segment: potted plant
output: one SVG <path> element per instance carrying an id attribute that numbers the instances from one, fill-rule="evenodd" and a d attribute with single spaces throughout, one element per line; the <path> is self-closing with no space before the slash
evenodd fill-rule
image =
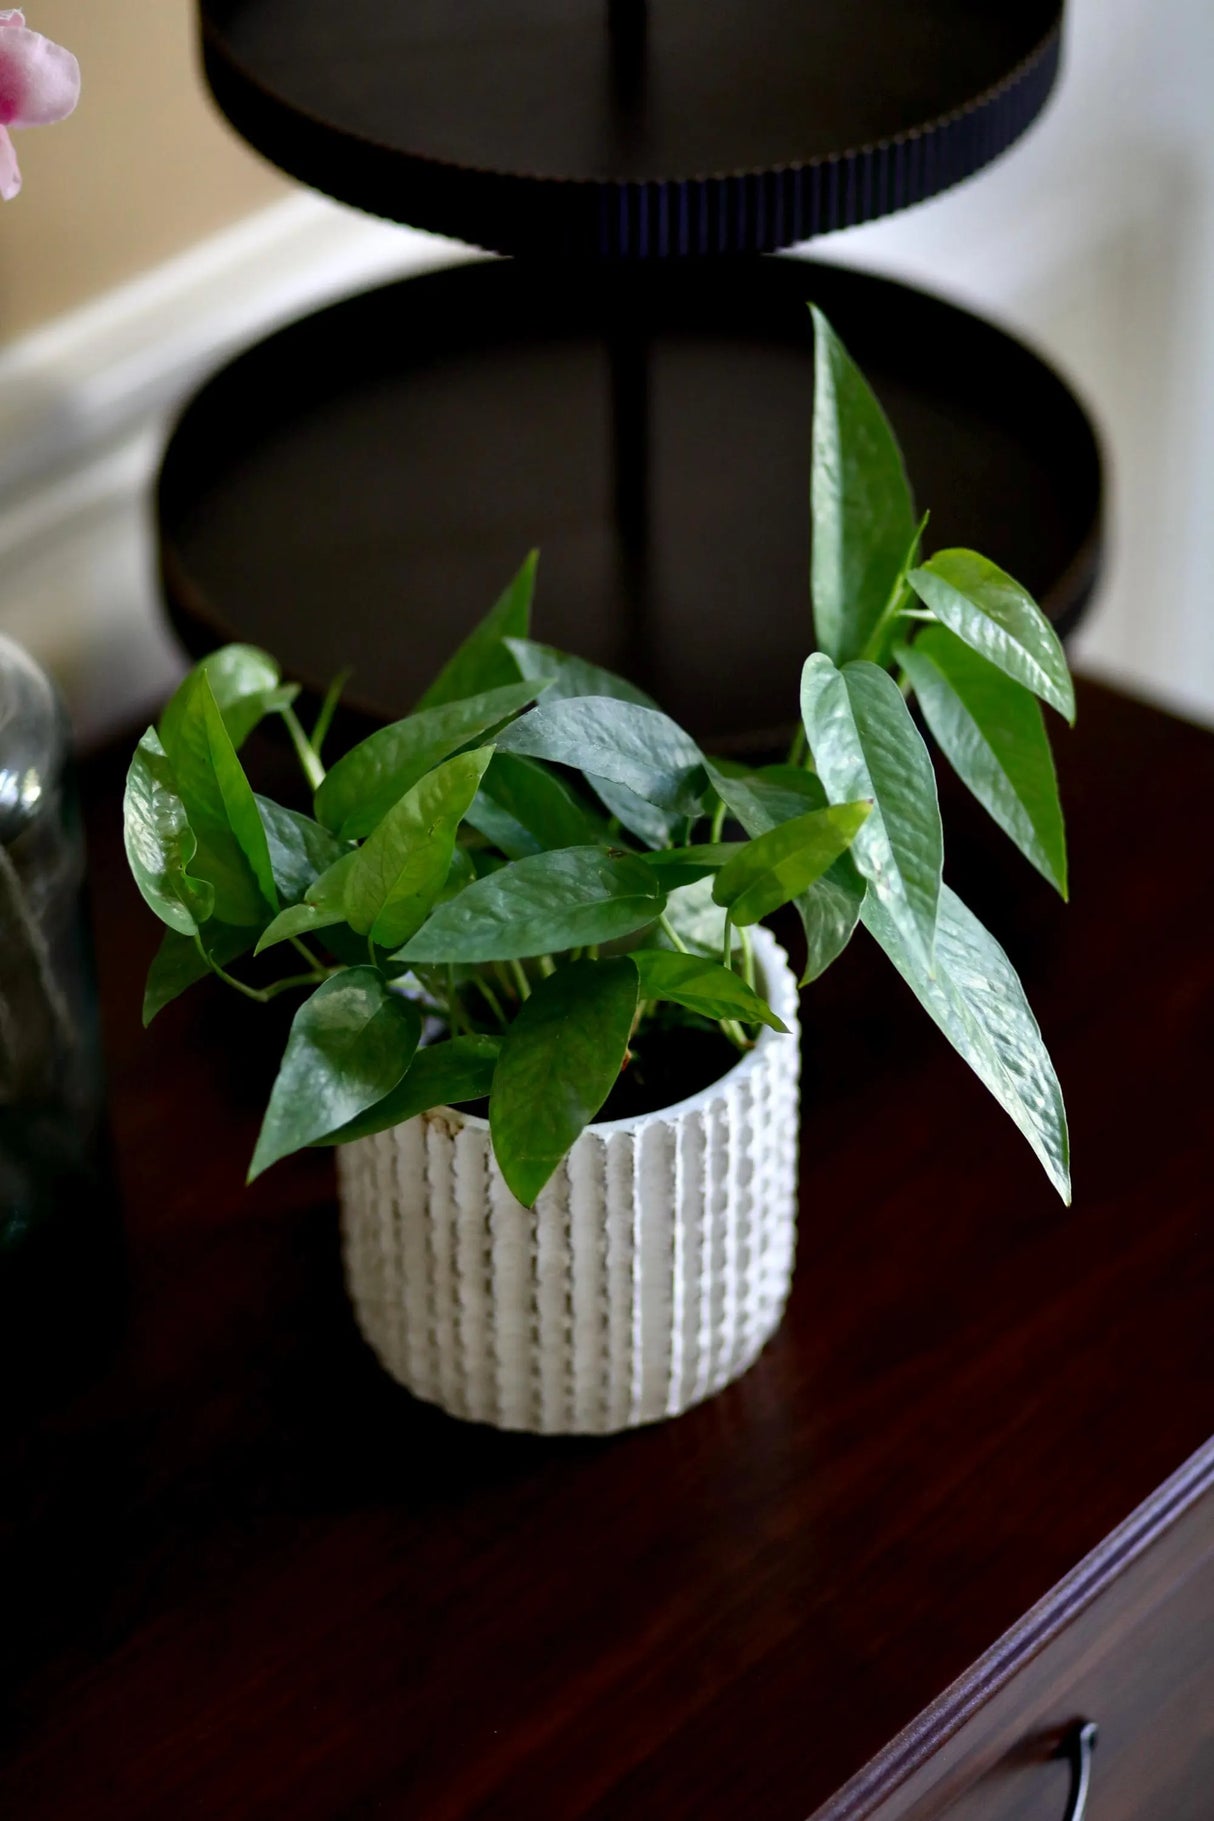
<path id="1" fill-rule="evenodd" d="M 707 754 L 631 683 L 530 639 L 534 555 L 405 719 L 374 732 L 327 768 L 323 754 L 340 689 L 332 689 L 309 735 L 272 659 L 246 646 L 225 647 L 191 672 L 134 754 L 126 800 L 127 852 L 142 894 L 168 928 L 148 979 L 145 1018 L 209 972 L 255 1000 L 302 992 L 249 1175 L 306 1145 L 337 1145 L 347 1278 L 360 1328 L 390 1372 L 419 1395 L 457 1414 L 511 1428 L 603 1433 L 678 1413 L 739 1375 L 780 1322 L 794 1259 L 798 1111 L 797 980 L 761 920 L 794 903 L 807 939 L 802 987 L 820 976 L 863 925 L 1029 1140 L 1061 1195 L 1070 1196 L 1066 1123 L 1058 1083 L 1018 980 L 1002 950 L 942 881 L 943 846 L 933 764 L 907 701 L 912 696 L 955 769 L 1030 860 L 1066 895 L 1065 842 L 1040 700 L 1073 717 L 1071 680 L 1055 633 L 1022 588 L 975 553 L 943 550 L 925 561 L 901 455 L 879 404 L 826 321 L 817 312 L 812 484 L 815 650 L 801 677 L 801 727 L 786 764 L 751 768 Z M 267 715 L 282 717 L 312 796 L 310 815 L 254 795 L 238 755 L 245 736 Z M 241 958 L 290 952 L 289 965 L 258 985 Z"/>

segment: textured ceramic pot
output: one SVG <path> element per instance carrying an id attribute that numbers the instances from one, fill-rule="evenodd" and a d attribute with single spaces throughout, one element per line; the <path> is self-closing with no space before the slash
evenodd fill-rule
<path id="1" fill-rule="evenodd" d="M 530 1212 L 511 1195 L 492 1156 L 486 1119 L 443 1108 L 338 1150 L 346 1281 L 361 1331 L 387 1370 L 414 1394 L 459 1417 L 513 1430 L 583 1434 L 609 1433 L 675 1415 L 718 1391 L 748 1368 L 779 1324 L 788 1294 L 795 1250 L 799 1056 L 796 983 L 781 949 L 759 928 L 755 954 L 772 1006 L 792 1034 L 763 1030 L 753 1050 L 713 1086 L 673 1107 L 588 1127 Z"/>

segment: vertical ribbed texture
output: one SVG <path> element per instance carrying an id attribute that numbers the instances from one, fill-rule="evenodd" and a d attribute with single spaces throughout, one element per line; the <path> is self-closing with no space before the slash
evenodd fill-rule
<path id="1" fill-rule="evenodd" d="M 492 1157 L 486 1123 L 444 1108 L 339 1152 L 346 1275 L 359 1326 L 387 1370 L 417 1395 L 457 1415 L 507 1428 L 556 1433 L 606 1433 L 679 1413 L 744 1372 L 779 1323 L 788 1293 L 795 1246 L 799 1055 L 795 982 L 773 940 L 758 930 L 755 950 L 774 1005 L 793 1035 L 763 1031 L 754 1051 L 717 1085 L 674 1109 L 588 1129 L 529 1213 L 510 1194 Z"/>

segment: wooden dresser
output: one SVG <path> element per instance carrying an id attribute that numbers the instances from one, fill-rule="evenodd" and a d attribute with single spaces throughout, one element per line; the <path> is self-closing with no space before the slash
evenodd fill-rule
<path id="1" fill-rule="evenodd" d="M 415 1404 L 383 1377 L 357 1338 L 341 1292 L 330 1159 L 317 1153 L 240 1186 L 282 1023 L 210 991 L 139 1031 L 139 982 L 156 937 L 120 867 L 118 763 L 102 757 L 86 770 L 99 952 L 127 1232 L 128 1296 L 109 1343 L 53 1401 L 10 1384 L 0 1517 L 0 1814 L 12 1821 L 454 1821 L 458 1818 L 752 1821 L 1074 1821 L 1076 1729 L 1098 1726 L 1084 1821 L 1211 1821 L 1214 1805 L 1214 736 L 1086 685 L 1076 733 L 1057 742 L 1073 841 L 1073 905 L 1066 910 L 957 803 L 946 803 L 950 877 L 1002 937 L 1023 972 L 1069 1095 L 1077 1203 L 1063 1212 L 1021 1142 L 897 984 L 860 943 L 808 998 L 801 1242 L 795 1294 L 781 1334 L 739 1386 L 678 1422 L 608 1442 L 544 1441 L 469 1429 Z"/>

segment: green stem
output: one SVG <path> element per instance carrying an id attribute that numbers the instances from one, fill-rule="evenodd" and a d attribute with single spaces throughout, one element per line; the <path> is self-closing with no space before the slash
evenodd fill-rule
<path id="1" fill-rule="evenodd" d="M 725 915 L 723 933 L 722 964 L 727 970 L 732 971 L 732 955 L 733 945 L 732 941 L 733 929 L 730 912 L 727 910 Z"/>
<path id="2" fill-rule="evenodd" d="M 324 964 L 320 957 L 313 953 L 300 938 L 292 936 L 288 939 L 291 945 L 309 965 L 314 970 L 323 970 Z"/>
<path id="3" fill-rule="evenodd" d="M 803 725 L 798 725 L 789 749 L 787 762 L 794 766 L 803 766 L 807 754 L 807 737 Z"/>
<path id="4" fill-rule="evenodd" d="M 884 646 L 886 634 L 890 627 L 900 616 L 914 596 L 901 573 L 861 655 L 862 660 L 879 663 Z"/>
<path id="5" fill-rule="evenodd" d="M 330 685 L 321 707 L 310 738 L 310 745 L 318 761 L 344 688 L 352 673 L 348 668 L 338 673 Z"/>
<path id="6" fill-rule="evenodd" d="M 913 693 L 914 685 L 909 675 L 905 670 L 900 670 L 897 681 L 904 698 L 909 699 Z"/>
<path id="7" fill-rule="evenodd" d="M 681 953 L 687 953 L 688 951 L 685 944 L 664 912 L 659 919 L 659 927 L 671 942 L 674 948 Z"/>
<path id="8" fill-rule="evenodd" d="M 711 842 L 715 844 L 721 840 L 727 813 L 727 806 L 722 799 L 718 804 L 712 819 L 711 832 Z"/>
<path id="9" fill-rule="evenodd" d="M 755 967 L 753 950 L 748 928 L 744 927 L 740 930 L 743 960 L 743 976 L 748 987 L 755 991 Z"/>
<path id="10" fill-rule="evenodd" d="M 547 953 L 537 958 L 537 964 L 543 978 L 550 978 L 556 971 L 556 963 L 552 956 Z"/>
<path id="11" fill-rule="evenodd" d="M 293 708 L 288 705 L 280 710 L 302 768 L 313 792 L 317 791 L 325 779 L 325 770 L 317 754 L 313 748 Z"/>
<path id="12" fill-rule="evenodd" d="M 499 1023 L 503 1028 L 507 1028 L 508 1020 L 501 1003 L 493 989 L 481 975 L 477 974 L 473 978 L 473 982 L 488 1004 Z"/>
<path id="13" fill-rule="evenodd" d="M 519 959 L 512 959 L 509 965 L 514 982 L 520 1001 L 524 1002 L 529 998 L 531 991 L 530 983 Z"/>

